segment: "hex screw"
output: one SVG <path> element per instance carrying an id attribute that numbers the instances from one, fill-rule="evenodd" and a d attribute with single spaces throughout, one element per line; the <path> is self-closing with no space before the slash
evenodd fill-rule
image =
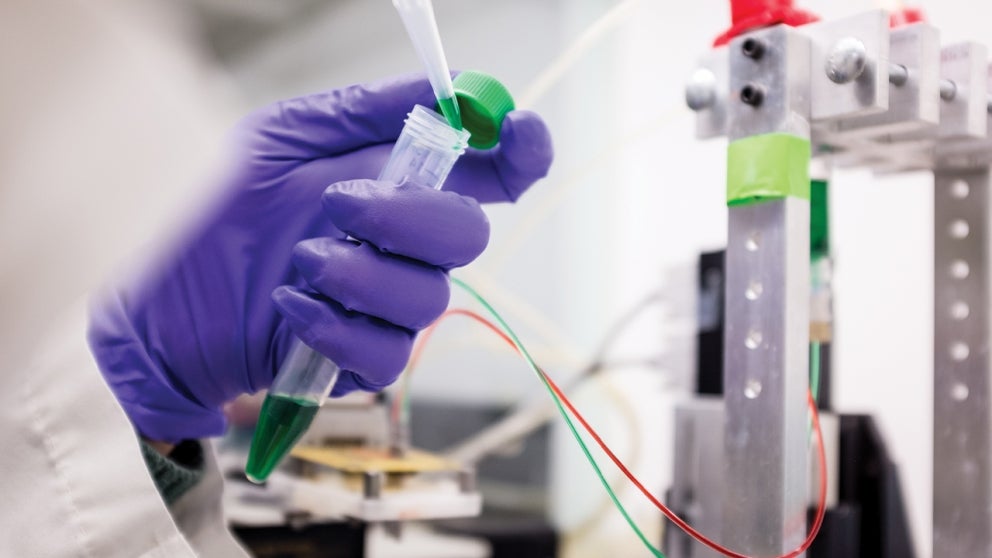
<path id="1" fill-rule="evenodd" d="M 760 85 L 748 84 L 741 89 L 740 96 L 741 101 L 748 105 L 755 107 L 760 106 L 763 100 L 764 92 Z"/>
<path id="2" fill-rule="evenodd" d="M 742 44 L 742 53 L 746 56 L 755 60 L 758 60 L 762 58 L 765 52 L 765 45 L 761 40 L 753 38 L 746 38 Z"/>

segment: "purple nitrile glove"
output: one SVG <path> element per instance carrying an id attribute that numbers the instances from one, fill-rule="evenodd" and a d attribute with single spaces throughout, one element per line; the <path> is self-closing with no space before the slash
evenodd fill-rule
<path id="1" fill-rule="evenodd" d="M 425 78 L 410 76 L 284 101 L 249 115 L 234 132 L 239 155 L 227 196 L 161 263 L 141 279 L 113 289 L 92 304 L 89 343 L 102 372 L 138 431 L 149 439 L 171 441 L 222 434 L 226 423 L 220 407 L 238 395 L 269 387 L 296 336 L 344 369 L 331 395 L 341 395 L 355 389 L 378 390 L 393 382 L 407 361 L 416 331 L 430 324 L 446 307 L 450 296 L 447 270 L 470 263 L 488 244 L 489 224 L 478 202 L 514 201 L 548 170 L 553 155 L 548 131 L 538 115 L 522 111 L 511 112 L 503 123 L 500 145 L 489 151 L 469 150 L 454 167 L 442 192 L 407 182 L 399 185 L 373 180 L 385 163 L 406 116 L 416 103 L 432 107 L 433 95 Z"/>

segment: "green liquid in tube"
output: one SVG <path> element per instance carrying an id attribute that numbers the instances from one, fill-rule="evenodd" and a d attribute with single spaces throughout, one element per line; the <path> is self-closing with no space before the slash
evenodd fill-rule
<path id="1" fill-rule="evenodd" d="M 443 116 L 446 118 L 451 127 L 457 130 L 461 130 L 463 126 L 456 99 L 453 97 L 448 97 L 450 98 L 438 99 L 437 103 Z"/>
<path id="2" fill-rule="evenodd" d="M 264 482 L 274 469 L 289 452 L 306 431 L 313 420 L 319 408 L 317 403 L 281 395 L 268 395 L 265 400 L 261 409 L 245 471 L 249 480 L 255 483 Z"/>

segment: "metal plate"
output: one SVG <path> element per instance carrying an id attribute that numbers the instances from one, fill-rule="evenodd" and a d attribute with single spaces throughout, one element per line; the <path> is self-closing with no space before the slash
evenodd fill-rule
<path id="1" fill-rule="evenodd" d="M 933 555 L 943 558 L 967 558 L 992 555 L 992 479 L 990 473 L 992 442 L 992 383 L 990 379 L 990 274 L 990 171 L 986 169 L 967 172 L 940 172 L 935 175 L 935 274 L 934 419 L 933 518 L 934 524 Z"/>
<path id="2" fill-rule="evenodd" d="M 668 493 L 668 505 L 692 526 L 712 539 L 720 541 L 723 494 L 722 469 L 724 416 L 722 399 L 717 398 L 699 397 L 680 403 L 675 412 L 675 444 L 673 454 L 672 488 Z M 820 418 L 828 467 L 828 509 L 837 506 L 840 462 L 840 417 L 834 414 L 821 412 Z M 677 527 L 670 526 L 666 528 L 664 551 L 669 558 L 719 558 L 723 556 L 696 542 Z M 816 456 L 817 450 L 815 444 L 810 446 L 810 464 L 811 468 L 808 507 L 815 508 L 819 502 L 819 462 Z M 733 541 L 727 541 L 730 547 L 735 548 Z"/>
<path id="3" fill-rule="evenodd" d="M 723 401 L 717 398 L 704 398 L 686 401 L 676 409 L 673 484 L 669 496 L 669 505 L 694 527 L 705 535 L 715 540 L 720 541 L 723 492 L 722 486 L 723 462 Z M 699 544 L 675 526 L 669 526 L 666 530 L 666 553 L 669 558 L 720 558 L 719 554 Z"/>
<path id="4" fill-rule="evenodd" d="M 727 257 L 725 359 L 725 403 L 723 539 L 745 555 L 774 556 L 797 546 L 805 537 L 808 467 L 805 395 L 808 387 L 809 296 L 809 201 L 791 198 L 730 208 Z"/>
<path id="5" fill-rule="evenodd" d="M 975 43 L 968 42 L 946 47 L 941 51 L 940 76 L 935 87 L 930 75 L 910 72 L 910 82 L 906 86 L 889 88 L 894 102 L 890 112 L 847 122 L 842 120 L 831 130 L 818 129 L 817 145 L 824 145 L 833 152 L 825 156 L 839 167 L 864 166 L 882 174 L 925 169 L 972 169 L 992 163 L 992 124 L 988 112 L 988 91 L 992 91 L 992 82 L 987 65 L 987 48 Z M 950 80 L 955 84 L 956 92 L 952 100 L 940 100 L 939 85 L 941 80 Z M 919 90 L 916 100 L 922 103 L 913 121 L 913 92 L 907 88 L 916 78 Z M 920 56 L 929 51 L 923 45 L 932 41 L 933 37 L 917 35 Z M 939 111 L 939 122 L 935 127 L 927 121 L 935 103 Z M 893 53 L 905 54 L 902 47 L 897 49 L 894 43 Z M 895 97 L 904 93 L 905 105 Z M 864 124 L 864 129 L 846 128 Z M 895 118 L 897 112 L 909 120 Z M 923 30 L 925 26 L 916 25 L 909 27 Z"/>
<path id="6" fill-rule="evenodd" d="M 946 47 L 941 51 L 941 78 L 953 81 L 956 86 L 956 94 L 953 100 L 942 102 L 938 135 L 941 138 L 965 137 L 976 138 L 985 138 L 987 131 L 987 76 L 988 54 L 986 46 L 973 42 L 966 42 Z"/>
<path id="7" fill-rule="evenodd" d="M 937 164 L 939 168 L 948 169 L 973 169 L 992 165 L 992 112 L 986 111 L 986 122 L 987 136 L 982 139 L 968 139 L 956 141 L 946 141 L 939 143 L 936 147 Z M 992 92 L 992 64 L 987 68 L 987 76 L 986 80 L 988 91 Z"/>
<path id="8" fill-rule="evenodd" d="M 840 416 L 820 410 L 819 418 L 823 439 L 827 468 L 827 494 L 826 505 L 828 509 L 836 508 L 839 499 L 840 469 Z M 807 507 L 815 510 L 819 503 L 820 493 L 820 463 L 818 455 L 818 449 L 814 441 L 809 447 L 809 460 L 810 468 Z"/>
<path id="9" fill-rule="evenodd" d="M 728 135 L 730 140 L 771 132 L 782 132 L 808 138 L 810 102 L 809 83 L 809 38 L 790 27 L 781 25 L 756 31 L 736 38 L 728 46 L 729 71 L 729 110 Z M 741 99 L 741 92 L 747 85 L 763 90 L 764 98 L 759 106 L 746 105 Z M 742 46 L 749 39 L 761 41 L 765 51 L 759 60 L 743 55 Z"/>
<path id="10" fill-rule="evenodd" d="M 934 142 L 933 138 L 920 138 L 892 143 L 867 139 L 850 140 L 847 145 L 847 150 L 830 156 L 831 162 L 838 168 L 849 168 L 854 167 L 869 168 L 877 174 L 885 174 L 915 170 L 929 170 L 933 168 L 934 162 L 933 152 Z"/>
<path id="11" fill-rule="evenodd" d="M 939 168 L 966 169 L 992 164 L 992 123 L 988 115 L 988 93 L 992 88 L 987 72 L 987 48 L 971 41 L 939 48 L 939 32 L 924 22 L 888 31 L 884 12 L 873 11 L 837 21 L 820 23 L 796 29 L 776 27 L 759 30 L 735 39 L 730 45 L 707 54 L 700 65 L 713 75 L 716 102 L 697 114 L 697 137 L 708 138 L 727 134 L 731 140 L 767 132 L 786 132 L 805 137 L 812 121 L 814 152 L 839 167 L 867 167 L 880 174 Z M 853 83 L 838 85 L 830 81 L 823 69 L 825 58 L 838 38 L 855 37 L 865 45 L 869 60 L 868 71 Z M 742 55 L 741 44 L 750 37 L 768 42 L 765 56 L 758 60 Z M 762 88 L 766 96 L 758 108 L 741 102 L 740 91 L 748 83 Z M 908 69 L 908 82 L 900 87 L 888 82 L 889 61 Z M 957 92 L 952 100 L 941 100 L 939 93 L 941 81 L 953 81 Z M 807 38 L 805 46 L 796 33 Z"/>
<path id="12" fill-rule="evenodd" d="M 867 165 L 877 172 L 894 172 L 944 167 L 971 168 L 988 156 L 983 145 L 969 143 L 987 138 L 987 48 L 976 43 L 966 42 L 943 48 L 941 52 L 940 80 L 949 80 L 955 84 L 956 94 L 951 100 L 942 100 L 937 92 L 941 120 L 935 130 L 881 136 L 870 142 L 859 146 L 845 145 L 850 155 L 839 155 L 838 160 L 848 159 L 847 163 Z M 923 150 L 921 143 L 927 145 Z"/>
<path id="13" fill-rule="evenodd" d="M 832 21 L 819 22 L 798 28 L 811 39 L 809 70 L 811 97 L 811 119 L 815 122 L 831 119 L 869 114 L 886 110 L 889 105 L 888 63 L 889 59 L 889 15 L 881 10 L 875 10 Z M 825 69 L 828 57 L 836 42 L 849 37 L 855 38 L 864 45 L 867 56 L 867 63 L 861 76 L 849 83 L 839 84 L 829 80 Z"/>
<path id="14" fill-rule="evenodd" d="M 924 23 L 918 23 L 893 30 L 890 35 L 890 62 L 907 68 L 909 80 L 899 87 L 890 84 L 888 110 L 878 114 L 841 120 L 830 133 L 828 141 L 832 143 L 843 143 L 855 138 L 865 138 L 912 132 L 933 128 L 939 123 L 940 111 L 938 86 L 940 67 L 940 54 L 939 33 L 937 29 Z"/>

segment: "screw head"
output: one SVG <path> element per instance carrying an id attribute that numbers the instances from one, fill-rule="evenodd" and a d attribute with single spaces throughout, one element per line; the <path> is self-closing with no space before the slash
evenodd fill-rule
<path id="1" fill-rule="evenodd" d="M 761 86 L 753 84 L 747 84 L 741 89 L 740 96 L 741 101 L 746 104 L 755 107 L 760 106 L 763 100 L 764 92 Z"/>
<path id="2" fill-rule="evenodd" d="M 694 111 L 699 111 L 710 107 L 715 103 L 716 97 L 716 77 L 710 70 L 703 68 L 699 68 L 692 75 L 686 87 L 685 94 L 686 104 Z"/>
<path id="3" fill-rule="evenodd" d="M 742 52 L 744 55 L 755 60 L 761 59 L 765 52 L 765 45 L 761 40 L 754 38 L 746 38 L 741 45 Z"/>
<path id="4" fill-rule="evenodd" d="M 940 98 L 945 101 L 950 101 L 954 100 L 957 94 L 957 86 L 955 82 L 947 79 L 942 79 L 939 83 L 939 90 Z"/>
<path id="5" fill-rule="evenodd" d="M 835 83 L 842 84 L 853 81 L 863 74 L 867 64 L 867 51 L 864 43 L 854 37 L 847 37 L 838 41 L 830 51 L 825 64 L 826 73 L 829 79 Z"/>

